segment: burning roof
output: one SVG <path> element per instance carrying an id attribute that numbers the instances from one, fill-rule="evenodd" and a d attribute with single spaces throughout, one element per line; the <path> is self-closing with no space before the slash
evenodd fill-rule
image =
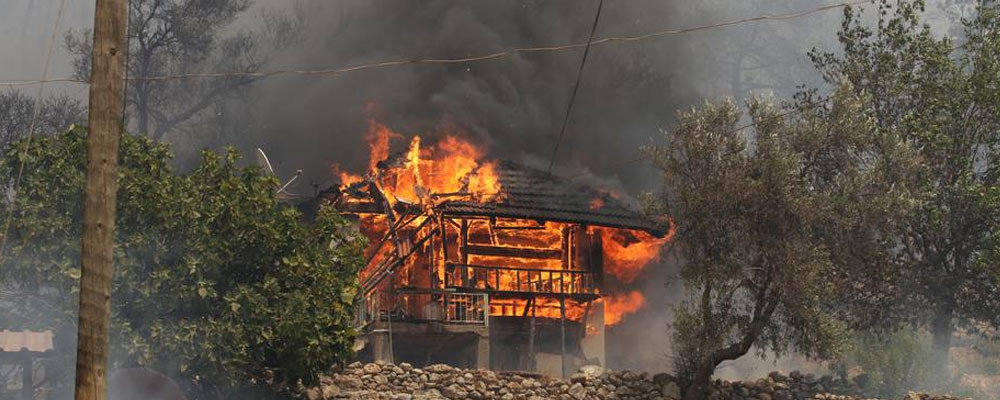
<path id="1" fill-rule="evenodd" d="M 481 202 L 465 200 L 451 200 L 440 203 L 437 207 L 440 211 L 452 215 L 481 215 L 577 223 L 619 228 L 643 230 L 661 236 L 665 233 L 663 229 L 626 206 L 611 196 L 597 191 L 585 185 L 577 184 L 541 171 L 509 162 L 499 162 L 495 168 L 504 194 L 491 201 Z"/>
<path id="2" fill-rule="evenodd" d="M 634 211 L 612 196 L 584 185 L 575 183 L 539 170 L 507 161 L 490 164 L 500 187 L 500 196 L 457 196 L 449 198 L 443 195 L 434 207 L 438 213 L 459 216 L 481 216 L 526 219 L 544 221 L 576 223 L 617 228 L 643 230 L 661 238 L 666 232 L 664 227 Z M 382 210 L 374 201 L 364 182 L 356 182 L 344 188 L 352 203 L 342 202 L 344 210 L 368 212 Z M 397 204 L 396 207 L 403 208 L 407 206 Z"/>
<path id="3" fill-rule="evenodd" d="M 334 172 L 342 182 L 341 190 L 333 195 L 340 209 L 351 212 L 384 213 L 387 205 L 394 212 L 404 211 L 408 208 L 432 208 L 439 213 L 457 216 L 481 216 L 571 223 L 645 231 L 657 237 L 667 234 L 666 224 L 658 224 L 626 206 L 615 197 L 587 186 L 509 161 L 486 161 L 482 149 L 448 132 L 436 143 L 429 146 L 422 144 L 420 136 L 413 136 L 406 151 L 391 156 L 390 143 L 404 136 L 375 121 L 371 121 L 368 136 L 370 156 L 367 174 L 363 176 L 347 173 L 334 166 Z"/>

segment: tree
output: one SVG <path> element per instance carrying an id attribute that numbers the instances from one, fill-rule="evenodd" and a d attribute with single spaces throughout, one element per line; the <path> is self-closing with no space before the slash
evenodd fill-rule
<path id="1" fill-rule="evenodd" d="M 823 358 L 837 354 L 843 342 L 846 328 L 839 320 L 841 311 L 830 308 L 826 300 L 841 282 L 837 277 L 837 258 L 828 246 L 830 233 L 855 222 L 854 201 L 883 177 L 871 167 L 871 121 L 862 110 L 866 100 L 846 87 L 835 94 L 828 104 L 805 96 L 795 108 L 783 110 L 757 98 L 747 103 L 753 130 L 738 129 L 742 112 L 729 100 L 680 114 L 678 126 L 665 134 L 666 144 L 650 148 L 655 164 L 664 176 L 664 191 L 651 199 L 651 212 L 670 216 L 676 225 L 674 254 L 681 262 L 681 274 L 689 297 L 677 307 L 673 333 L 677 373 L 686 380 L 685 400 L 704 399 L 713 373 L 718 364 L 744 356 L 752 349 L 780 354 L 790 351 Z"/>
<path id="2" fill-rule="evenodd" d="M 676 67 L 684 69 L 677 75 L 694 78 L 702 95 L 711 98 L 731 97 L 739 99 L 761 92 L 792 96 L 797 88 L 813 76 L 811 66 L 805 54 L 812 44 L 831 39 L 825 28 L 835 29 L 836 17 L 830 14 L 817 14 L 801 20 L 786 21 L 779 24 L 755 23 L 708 30 L 691 35 L 681 42 L 679 51 L 684 52 L 681 56 L 686 61 Z M 755 0 L 736 2 L 721 0 L 703 0 L 696 2 L 679 2 L 674 5 L 670 17 L 683 26 L 705 25 L 717 22 L 758 16 L 797 13 L 809 8 L 800 2 L 779 2 Z"/>
<path id="3" fill-rule="evenodd" d="M 236 153 L 204 153 L 202 165 L 182 176 L 171 169 L 168 147 L 144 137 L 125 135 L 122 140 L 116 239 L 116 261 L 112 297 L 111 361 L 115 367 L 150 366 L 175 377 L 187 391 L 215 398 L 237 398 L 248 392 L 315 379 L 316 373 L 349 357 L 353 343 L 352 310 L 363 241 L 332 208 L 322 208 L 313 223 L 304 223 L 299 212 L 274 200 L 278 182 L 255 168 L 238 168 Z M 75 299 L 79 283 L 79 245 L 85 130 L 77 128 L 62 135 L 36 138 L 25 153 L 19 141 L 7 146 L 0 167 L 3 187 L 10 187 L 19 163 L 29 162 L 19 187 L 6 252 L 0 267 L 3 294 L 0 304 L 0 324 L 13 327 L 55 330 L 57 356 L 48 361 L 55 383 L 63 384 L 75 347 Z M 10 205 L 10 198 L 0 204 L 4 216 Z"/>
<path id="4" fill-rule="evenodd" d="M 35 99 L 17 91 L 0 91 L 0 146 L 27 135 L 34 116 Z M 64 131 L 72 124 L 81 122 L 84 118 L 85 108 L 78 100 L 62 95 L 53 97 L 47 97 L 42 100 L 35 128 L 35 133 L 54 133 Z"/>
<path id="5" fill-rule="evenodd" d="M 168 79 L 142 79 L 193 73 L 218 72 L 252 73 L 260 70 L 270 52 L 294 39 L 298 32 L 296 23 L 290 17 L 270 12 L 261 13 L 262 29 L 255 31 L 239 30 L 229 36 L 234 21 L 250 8 L 251 0 L 136 0 L 130 2 L 129 15 L 130 24 L 128 34 L 129 48 L 127 72 L 130 79 L 127 95 L 128 114 L 137 130 L 158 140 L 224 103 L 228 96 L 237 96 L 258 78 L 246 75 L 203 78 Z M 65 38 L 65 47 L 74 56 L 73 65 L 78 79 L 85 79 L 89 76 L 90 56 L 89 31 L 70 31 Z"/>
<path id="6" fill-rule="evenodd" d="M 1000 293 L 1000 273 L 989 256 L 996 248 L 1000 206 L 997 183 L 1000 176 L 1000 60 L 1000 8 L 995 1 L 979 1 L 973 16 L 963 19 L 966 41 L 958 45 L 948 38 L 935 38 L 929 27 L 921 22 L 924 1 L 880 1 L 877 26 L 869 27 L 858 10 L 846 9 L 839 34 L 842 53 L 811 52 L 813 61 L 831 86 L 846 80 L 858 91 L 872 97 L 863 112 L 873 117 L 876 137 L 899 137 L 920 162 L 894 162 L 894 156 L 881 150 L 885 172 L 919 179 L 902 179 L 895 183 L 908 188 L 914 207 L 894 221 L 888 220 L 874 233 L 889 243 L 887 264 L 854 269 L 854 288 L 865 289 L 846 291 L 859 306 L 854 325 L 861 327 L 891 327 L 903 324 L 931 330 L 938 366 L 942 372 L 947 365 L 952 334 L 956 327 L 983 323 L 1000 327 L 1000 314 L 995 310 Z"/>

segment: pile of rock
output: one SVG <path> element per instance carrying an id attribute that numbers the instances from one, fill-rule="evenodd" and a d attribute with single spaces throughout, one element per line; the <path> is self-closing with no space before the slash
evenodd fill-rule
<path id="1" fill-rule="evenodd" d="M 499 373 L 491 371 L 467 370 L 440 364 L 417 368 L 405 363 L 397 365 L 380 363 L 354 363 L 335 373 L 321 378 L 319 386 L 304 390 L 303 394 L 308 400 L 351 399 L 417 400 L 428 399 L 520 399 L 539 400 L 548 399 L 571 400 L 676 400 L 682 397 L 680 387 L 676 379 L 667 374 L 634 373 L 629 371 L 606 371 L 599 367 L 584 367 L 566 381 L 528 373 Z M 755 382 L 739 382 L 715 381 L 709 395 L 708 400 L 800 400 L 804 399 L 857 400 L 862 398 L 843 394 L 852 389 L 850 384 L 827 377 L 817 379 L 811 375 L 794 372 L 788 376 L 776 372 Z M 903 400 L 956 400 L 949 397 L 935 397 L 919 394 L 912 394 Z M 828 394 L 829 390 L 841 395 Z"/>

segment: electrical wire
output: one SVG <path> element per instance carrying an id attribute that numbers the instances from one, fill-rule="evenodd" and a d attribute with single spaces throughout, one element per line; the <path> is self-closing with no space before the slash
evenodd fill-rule
<path id="1" fill-rule="evenodd" d="M 547 170 L 547 173 L 550 174 L 556 159 L 560 145 L 564 136 L 572 112 L 573 106 L 581 84 L 582 77 L 593 38 L 600 19 L 601 12 L 603 7 L 603 0 L 599 0 L 597 9 L 587 43 L 583 53 L 573 88 L 557 139 L 554 145 Z"/>
<path id="2" fill-rule="evenodd" d="M 182 79 L 215 78 L 234 77 L 238 76 L 253 77 L 334 75 L 364 70 L 406 65 L 435 64 L 457 64 L 491 60 L 505 57 L 520 53 L 537 53 L 563 51 L 616 42 L 631 42 L 642 41 L 665 36 L 682 34 L 755 22 L 788 20 L 836 9 L 874 2 L 874 0 L 854 0 L 786 14 L 764 15 L 687 28 L 663 30 L 635 36 L 617 36 L 603 38 L 585 43 L 577 43 L 561 45 L 513 48 L 497 52 L 474 56 L 458 58 L 438 58 L 390 60 L 336 68 L 309 70 L 285 70 L 195 73 L 128 78 L 133 81 L 162 81 Z M 0 86 L 24 86 L 48 83 L 71 83 L 88 84 L 88 81 L 71 78 L 0 81 Z"/>
<path id="3" fill-rule="evenodd" d="M 59 26 L 64 12 L 66 0 L 61 0 L 59 6 L 54 24 L 47 45 L 47 51 L 41 78 L 36 93 L 36 97 L 24 147 L 23 153 L 27 153 L 30 149 L 32 141 L 40 114 L 43 101 L 44 88 L 48 77 L 53 51 L 55 39 L 59 31 Z M 16 207 L 17 203 L 17 192 L 22 179 L 25 166 L 28 162 L 28 157 L 23 156 L 18 168 L 17 174 L 13 185 L 11 188 L 11 201 L 5 219 L 2 236 L 0 234 L 0 266 L 2 266 L 3 258 L 6 247 L 9 230 Z"/>

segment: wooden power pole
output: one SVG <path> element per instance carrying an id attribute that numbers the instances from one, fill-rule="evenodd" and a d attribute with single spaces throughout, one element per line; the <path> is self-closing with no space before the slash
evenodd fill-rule
<path id="1" fill-rule="evenodd" d="M 106 376 L 114 227 L 116 206 L 118 152 L 120 136 L 123 130 L 124 79 L 126 44 L 127 0 L 96 0 L 91 81 L 89 96 L 88 134 L 86 147 L 87 159 L 83 233 L 82 242 L 82 264 L 75 394 L 76 400 L 106 400 Z"/>

